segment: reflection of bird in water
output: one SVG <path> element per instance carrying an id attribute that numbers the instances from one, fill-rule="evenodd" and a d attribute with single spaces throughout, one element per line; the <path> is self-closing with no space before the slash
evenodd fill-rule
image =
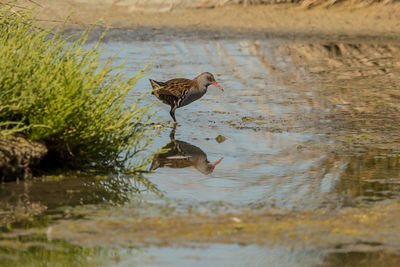
<path id="1" fill-rule="evenodd" d="M 191 144 L 183 141 L 175 140 L 175 126 L 170 133 L 170 137 L 171 141 L 162 148 L 169 150 L 167 152 L 156 155 L 153 160 L 151 165 L 150 170 L 154 170 L 162 167 L 167 166 L 171 168 L 184 168 L 192 166 L 202 173 L 204 174 L 208 174 L 212 173 L 216 165 L 218 165 L 222 160 L 222 158 L 212 164 L 208 161 L 206 153 L 198 147 Z"/>
<path id="2" fill-rule="evenodd" d="M 160 100 L 164 103 L 170 105 L 171 109 L 170 114 L 176 124 L 175 113 L 176 109 L 189 104 L 194 101 L 202 97 L 207 91 L 208 86 L 212 84 L 217 87 L 222 91 L 224 90 L 217 84 L 213 75 L 208 72 L 204 72 L 196 77 L 192 80 L 182 78 L 174 79 L 164 82 L 160 82 L 150 79 L 151 86 L 153 87 L 153 94 Z"/>

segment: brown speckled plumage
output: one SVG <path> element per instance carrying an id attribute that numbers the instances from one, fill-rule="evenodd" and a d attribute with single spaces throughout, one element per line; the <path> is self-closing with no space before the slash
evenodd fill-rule
<path id="1" fill-rule="evenodd" d="M 194 101 L 202 97 L 207 91 L 208 86 L 212 84 L 218 87 L 222 91 L 224 90 L 215 82 L 215 78 L 212 74 L 208 72 L 204 72 L 192 80 L 183 78 L 172 79 L 165 82 L 160 82 L 150 79 L 149 79 L 153 89 L 153 94 L 160 100 L 164 103 L 170 105 L 171 109 L 170 114 L 174 121 L 176 123 L 175 114 L 176 109 L 189 104 Z"/>

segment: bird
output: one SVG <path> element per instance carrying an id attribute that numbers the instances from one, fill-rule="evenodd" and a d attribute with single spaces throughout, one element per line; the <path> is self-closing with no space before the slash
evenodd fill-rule
<path id="1" fill-rule="evenodd" d="M 213 85 L 219 88 L 223 92 L 223 88 L 216 82 L 214 76 L 209 72 L 204 72 L 199 75 L 193 79 L 179 78 L 173 79 L 163 82 L 156 81 L 152 79 L 149 79 L 151 85 L 153 89 L 152 94 L 156 96 L 160 100 L 171 107 L 170 114 L 175 124 L 177 123 L 175 116 L 176 109 L 187 105 L 201 98 L 207 91 L 208 86 Z"/>
<path id="2" fill-rule="evenodd" d="M 214 170 L 217 165 L 221 162 L 223 158 L 221 158 L 214 163 L 210 163 L 207 158 L 207 154 L 203 150 L 196 146 L 187 142 L 181 141 L 175 139 L 175 129 L 174 127 L 170 134 L 170 141 L 164 146 L 162 148 L 165 152 L 155 155 L 151 164 L 150 171 L 153 171 L 159 168 L 165 167 L 176 168 L 184 168 L 192 166 L 200 172 L 206 175 L 211 174 Z"/>

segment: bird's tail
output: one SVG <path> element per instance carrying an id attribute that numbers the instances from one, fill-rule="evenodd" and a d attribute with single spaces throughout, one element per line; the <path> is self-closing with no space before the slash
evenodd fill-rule
<path id="1" fill-rule="evenodd" d="M 163 82 L 159 82 L 151 79 L 149 79 L 151 85 L 153 89 L 154 89 L 152 93 L 153 94 L 154 94 L 154 90 L 161 88 L 159 87 L 163 87 L 164 85 L 164 83 Z"/>

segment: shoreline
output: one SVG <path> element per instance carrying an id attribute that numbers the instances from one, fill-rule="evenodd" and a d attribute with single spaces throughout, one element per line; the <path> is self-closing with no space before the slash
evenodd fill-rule
<path id="1" fill-rule="evenodd" d="M 209 34 L 211 36 L 224 33 L 230 35 L 241 34 L 259 36 L 270 38 L 299 39 L 332 39 L 336 40 L 357 39 L 369 39 L 400 40 L 400 2 L 388 5 L 376 4 L 358 8 L 353 8 L 346 4 L 334 6 L 328 9 L 320 7 L 309 9 L 300 8 L 298 4 L 261 5 L 244 7 L 237 5 L 204 9 L 174 9 L 169 12 L 154 12 L 138 11 L 131 6 L 109 5 L 99 6 L 88 1 L 76 0 L 65 3 L 57 3 L 47 0 L 39 0 L 41 7 L 36 8 L 36 17 L 46 25 L 59 25 L 68 18 L 67 28 L 80 28 L 85 25 L 94 24 L 132 30 L 132 29 L 149 34 L 156 34 L 165 30 L 167 34 L 175 35 L 184 32 L 202 36 Z"/>

